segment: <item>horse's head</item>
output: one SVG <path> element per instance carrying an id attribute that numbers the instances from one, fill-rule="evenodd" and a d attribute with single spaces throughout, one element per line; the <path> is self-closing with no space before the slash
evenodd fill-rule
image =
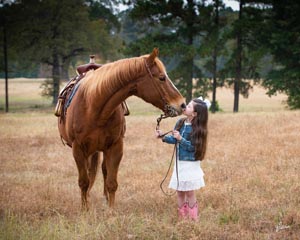
<path id="1" fill-rule="evenodd" d="M 185 100 L 178 90 L 174 85 L 168 76 L 165 69 L 164 65 L 158 58 L 158 50 L 156 47 L 150 55 L 142 56 L 144 63 L 145 71 L 139 80 L 137 84 L 137 96 L 152 104 L 160 109 L 164 112 L 166 116 L 173 117 L 180 115 L 185 107 Z"/>

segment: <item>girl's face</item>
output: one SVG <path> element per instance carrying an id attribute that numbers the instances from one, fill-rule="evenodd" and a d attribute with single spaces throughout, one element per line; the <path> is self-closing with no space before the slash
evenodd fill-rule
<path id="1" fill-rule="evenodd" d="M 183 113 L 185 115 L 188 117 L 192 117 L 194 112 L 194 106 L 192 101 L 190 101 L 188 105 L 186 107 Z"/>

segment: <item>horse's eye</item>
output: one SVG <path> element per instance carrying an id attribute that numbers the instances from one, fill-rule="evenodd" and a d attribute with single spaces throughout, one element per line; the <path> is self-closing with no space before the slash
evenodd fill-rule
<path id="1" fill-rule="evenodd" d="M 161 81 L 165 81 L 166 80 L 166 76 L 165 75 L 161 75 L 160 77 L 159 75 L 159 80 Z"/>

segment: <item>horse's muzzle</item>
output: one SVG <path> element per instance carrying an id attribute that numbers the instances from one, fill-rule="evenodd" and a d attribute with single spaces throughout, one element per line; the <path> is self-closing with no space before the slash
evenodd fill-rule
<path id="1" fill-rule="evenodd" d="M 166 105 L 164 111 L 165 109 L 164 114 L 165 112 L 166 116 L 171 117 L 175 117 L 181 114 L 182 113 L 181 109 L 179 112 L 177 109 L 170 105 Z"/>

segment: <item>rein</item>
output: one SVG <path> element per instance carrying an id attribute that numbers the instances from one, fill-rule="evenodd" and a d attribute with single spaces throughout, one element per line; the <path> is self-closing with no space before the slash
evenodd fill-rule
<path id="1" fill-rule="evenodd" d="M 163 189 L 163 185 L 166 179 L 169 174 L 172 164 L 174 157 L 175 153 L 176 155 L 176 160 L 175 165 L 176 169 L 177 185 L 177 190 L 179 186 L 178 170 L 178 166 L 177 157 L 178 157 L 177 150 L 177 141 L 174 146 L 174 148 L 171 159 L 167 172 L 165 176 L 161 182 L 160 184 L 160 188 L 163 193 L 167 196 L 173 196 L 177 191 L 172 192 L 174 193 L 168 193 Z M 166 118 L 169 117 L 164 114 L 161 114 L 161 115 L 157 120 L 156 130 L 159 130 L 159 128 L 161 120 Z M 160 135 L 160 139 L 161 138 L 168 134 L 169 133 L 170 133 L 174 130 L 172 130 Z"/>
<path id="2" fill-rule="evenodd" d="M 161 180 L 160 187 L 161 191 L 167 196 L 173 196 L 177 191 L 172 192 L 174 193 L 168 193 L 163 189 L 163 185 L 166 179 L 169 174 L 169 172 L 171 168 L 174 157 L 174 154 L 176 154 L 176 163 L 175 161 L 176 167 L 177 184 L 177 189 L 179 186 L 178 171 L 177 154 L 177 148 L 175 143 L 174 148 L 171 160 L 166 174 L 162 181 Z"/>
<path id="3" fill-rule="evenodd" d="M 161 120 L 164 119 L 168 118 L 168 116 L 164 114 L 160 114 L 162 115 L 158 118 L 157 117 L 157 121 L 156 130 L 159 130 Z M 163 137 L 168 134 L 172 132 L 174 130 L 171 130 L 159 136 L 162 137 Z"/>

